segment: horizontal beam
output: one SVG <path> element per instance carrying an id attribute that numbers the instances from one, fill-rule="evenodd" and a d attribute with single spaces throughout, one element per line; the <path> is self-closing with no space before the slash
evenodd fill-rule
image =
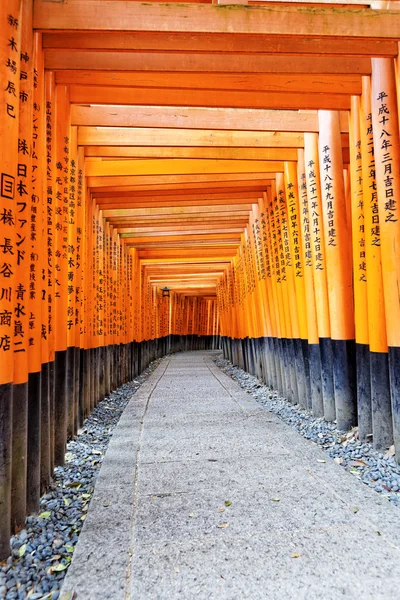
<path id="1" fill-rule="evenodd" d="M 159 215 L 154 215 L 154 219 L 142 220 L 137 217 L 118 217 L 108 218 L 107 221 L 114 227 L 138 227 L 155 229 L 177 226 L 204 226 L 206 225 L 222 227 L 231 225 L 237 227 L 247 226 L 249 218 L 249 211 L 247 214 L 243 213 L 238 216 L 229 216 L 224 218 L 217 214 L 212 218 L 201 218 L 198 216 L 193 217 L 191 214 L 179 215 L 183 218 L 176 218 L 173 216 L 163 218 Z"/>
<path id="2" fill-rule="evenodd" d="M 169 187 L 164 185 L 159 187 L 142 190 L 132 189 L 117 188 L 114 190 L 99 190 L 92 193 L 93 198 L 99 199 L 117 195 L 121 198 L 139 197 L 148 200 L 153 198 L 161 200 L 170 198 L 173 199 L 182 200 L 189 195 L 193 195 L 198 197 L 197 199 L 217 197 L 216 198 L 224 197 L 227 198 L 232 194 L 232 199 L 245 197 L 245 194 L 249 194 L 249 198 L 259 197 L 259 193 L 258 184 L 254 185 L 253 181 L 243 186 L 237 186 L 236 181 L 231 187 L 225 186 L 222 190 L 220 183 L 218 186 L 203 184 L 196 186 L 185 184 L 180 186 L 172 185 Z"/>
<path id="3" fill-rule="evenodd" d="M 145 267 L 147 273 L 152 276 L 155 275 L 160 275 L 164 273 L 173 274 L 171 273 L 179 272 L 184 269 L 185 274 L 198 272 L 203 273 L 214 272 L 218 271 L 223 272 L 230 263 L 227 261 L 212 261 L 208 260 L 204 262 L 195 262 L 192 260 L 186 262 L 182 260 L 176 261 L 167 261 L 159 262 L 161 261 L 141 262 Z"/>
<path id="4" fill-rule="evenodd" d="M 166 207 L 162 208 L 146 209 L 146 214 L 151 215 L 170 215 L 196 213 L 194 214 L 201 213 L 207 214 L 216 213 L 231 213 L 232 207 L 228 206 L 219 206 L 201 207 L 203 208 L 189 206 L 180 208 L 174 207 Z M 125 216 L 134 218 L 137 215 L 143 215 L 143 210 L 139 208 L 133 209 L 117 208 L 119 209 L 104 210 L 102 215 L 106 218 L 119 217 Z M 241 211 L 249 211 L 253 208 L 251 203 L 241 206 Z"/>
<path id="5" fill-rule="evenodd" d="M 119 192 L 114 195 L 106 194 L 100 192 L 93 195 L 98 203 L 118 201 L 122 204 L 129 203 L 140 205 L 143 203 L 149 203 L 154 204 L 159 203 L 160 206 L 167 205 L 173 205 L 174 203 L 178 206 L 186 204 L 198 203 L 200 206 L 204 204 L 239 204 L 254 199 L 255 202 L 261 195 L 256 192 L 226 192 L 183 193 L 179 195 L 173 193 L 158 196 L 137 194 L 130 192 Z"/>
<path id="6" fill-rule="evenodd" d="M 101 199 L 95 199 L 100 209 L 104 210 L 118 208 L 139 208 L 145 211 L 147 208 L 164 207 L 170 206 L 171 207 L 198 206 L 203 207 L 210 206 L 227 205 L 231 206 L 231 210 L 234 211 L 238 208 L 240 208 L 242 204 L 247 204 L 251 202 L 257 203 L 258 198 L 262 197 L 262 193 L 258 193 L 257 196 L 252 198 L 248 197 L 242 199 L 232 200 L 202 201 L 198 200 L 181 202 L 170 200 L 166 202 L 153 202 L 149 201 L 145 202 L 139 202 L 119 201 L 116 199 L 113 201 L 109 201 Z"/>
<path id="7" fill-rule="evenodd" d="M 212 185 L 215 182 L 226 182 L 243 181 L 259 180 L 262 176 L 261 173 L 254 173 L 232 174 L 210 174 L 206 175 L 200 174 L 176 175 L 159 175 L 115 176 L 106 177 L 100 176 L 87 177 L 87 185 L 91 188 L 98 188 L 110 186 L 150 185 L 157 186 L 167 183 L 169 184 L 196 183 L 208 183 Z"/>
<path id="8" fill-rule="evenodd" d="M 146 176 L 167 175 L 218 174 L 241 173 L 268 173 L 283 172 L 283 161 L 244 161 L 214 160 L 170 159 L 156 159 L 154 160 L 139 159 L 135 160 L 130 160 L 86 161 L 85 170 L 86 177 L 105 177 L 105 178 L 121 176 Z"/>
<path id="9" fill-rule="evenodd" d="M 317 112 L 309 113 L 287 110 L 265 110 L 261 109 L 177 107 L 117 106 L 93 106 L 71 105 L 71 124 L 79 126 L 125 128 L 152 128 L 187 129 L 234 130 L 276 132 L 319 132 Z M 349 132 L 348 117 L 348 112 L 342 112 L 340 122 L 342 132 Z"/>
<path id="10" fill-rule="evenodd" d="M 351 74 L 365 75 L 371 73 L 371 63 L 369 57 L 337 57 L 333 60 L 329 60 L 325 56 L 249 54 L 243 48 L 241 54 L 231 54 L 228 59 L 224 54 L 212 53 L 180 53 L 134 52 L 90 51 L 48 50 L 45 54 L 45 68 L 49 70 L 67 70 L 122 71 L 154 72 L 211 73 L 258 73 Z"/>
<path id="11" fill-rule="evenodd" d="M 128 193 L 132 192 L 139 193 L 148 193 L 150 196 L 154 194 L 164 194 L 169 195 L 173 192 L 182 195 L 188 191 L 198 192 L 204 190 L 210 193 L 218 189 L 225 192 L 234 191 L 238 192 L 243 191 L 265 191 L 266 186 L 271 185 L 271 179 L 266 177 L 256 180 L 231 180 L 230 182 L 222 181 L 208 181 L 204 182 L 194 181 L 175 183 L 168 182 L 156 183 L 136 184 L 121 186 L 114 185 L 101 187 L 90 191 L 94 197 L 101 193 L 108 194 L 109 192 Z"/>
<path id="12" fill-rule="evenodd" d="M 289 36 L 345 37 L 393 39 L 398 38 L 400 27 L 400 13 L 396 11 L 374 11 L 369 9 L 351 10 L 345 8 L 313 7 L 294 7 L 271 5 L 261 7 L 257 6 L 198 4 L 174 4 L 127 2 L 123 0 L 72 0 L 62 3 L 37 0 L 34 4 L 34 28 L 38 30 L 95 30 L 171 32 L 238 33 L 280 35 Z"/>
<path id="13" fill-rule="evenodd" d="M 186 236 L 194 236 L 198 237 L 204 235 L 213 235 L 217 236 L 220 235 L 222 239 L 229 235 L 244 233 L 243 232 L 243 228 L 231 228 L 227 229 L 223 228 L 219 228 L 205 227 L 200 229 L 188 227 L 188 228 L 183 227 L 179 228 L 175 228 L 170 230 L 152 230 L 148 229 L 145 231 L 132 232 L 132 228 L 127 228 L 119 229 L 119 235 L 125 239 L 129 238 L 131 239 L 153 237 L 157 238 L 162 237 L 170 238 L 183 234 Z"/>
<path id="14" fill-rule="evenodd" d="M 216 148 L 210 147 L 206 148 L 164 147 L 134 147 L 130 146 L 126 147 L 102 146 L 84 146 L 85 157 L 118 158 L 181 158 L 204 159 L 254 160 L 297 160 L 297 149 L 293 148 Z"/>
<path id="15" fill-rule="evenodd" d="M 161 145 L 182 147 L 183 146 L 213 146 L 262 147 L 267 148 L 286 147 L 296 148 L 304 146 L 304 134 L 275 131 L 271 132 L 237 131 L 233 130 L 225 131 L 212 130 L 180 129 L 144 128 L 110 128 L 78 127 L 78 145 L 91 145 L 128 146 L 137 145 L 144 146 Z"/>
<path id="16" fill-rule="evenodd" d="M 161 242 L 163 238 L 172 242 L 177 241 L 184 241 L 192 243 L 193 237 L 195 236 L 195 243 L 212 240 L 213 241 L 218 240 L 222 245 L 227 241 L 240 240 L 240 236 L 236 233 L 224 233 L 222 237 L 220 233 L 213 232 L 215 233 L 200 234 L 196 232 L 191 233 L 175 235 L 165 235 L 154 236 L 153 241 L 157 241 L 159 237 Z M 147 241 L 146 236 L 136 238 L 137 243 L 143 242 Z M 130 234 L 121 234 L 120 237 L 123 238 L 130 238 Z"/>
<path id="17" fill-rule="evenodd" d="M 227 248 L 222 249 L 219 247 L 214 248 L 210 247 L 200 253 L 198 249 L 192 249 L 188 248 L 184 251 L 175 249 L 155 249 L 141 250 L 138 254 L 138 258 L 144 262 L 153 261 L 160 261 L 160 265 L 165 261 L 189 262 L 202 260 L 204 262 L 217 260 L 230 262 L 236 251 L 234 248 L 229 249 Z"/>
<path id="18" fill-rule="evenodd" d="M 170 231 L 177 230 L 181 231 L 198 230 L 202 228 L 227 230 L 232 228 L 239 228 L 243 231 L 246 227 L 248 223 L 248 214 L 247 218 L 227 220 L 202 221 L 200 220 L 183 219 L 179 221 L 171 221 L 160 222 L 159 224 L 138 222 L 136 218 L 132 219 L 125 219 L 123 222 L 118 219 L 109 219 L 108 222 L 115 228 L 122 232 L 126 233 L 130 231 L 150 231 L 154 232 L 159 231 Z"/>
<path id="19" fill-rule="evenodd" d="M 63 70 L 55 72 L 56 84 L 69 85 L 90 85 L 116 87 L 145 88 L 165 88 L 208 89 L 277 92 L 283 93 L 292 92 L 310 93 L 361 94 L 361 78 L 357 75 L 294 74 L 286 75 L 281 74 L 243 73 L 237 74 L 217 73 L 195 73 L 153 72 L 147 73 L 130 71 L 130 72 L 82 70 Z M 88 124 L 105 125 L 105 123 L 75 123 L 79 124 Z M 74 110 L 71 117 L 74 118 Z"/>
<path id="20" fill-rule="evenodd" d="M 171 214 L 163 215 L 159 213 L 149 215 L 145 214 L 136 215 L 134 218 L 128 216 L 108 217 L 108 221 L 115 226 L 116 223 L 121 224 L 132 223 L 136 226 L 148 226 L 152 227 L 163 226 L 167 224 L 176 224 L 189 223 L 193 224 L 210 223 L 227 223 L 235 221 L 247 223 L 250 211 L 245 209 L 237 210 L 233 206 L 231 211 L 208 212 L 206 210 L 195 212 L 180 211 L 175 213 L 171 211 Z M 120 210 L 120 206 L 118 209 L 113 208 L 108 210 Z"/>
<path id="21" fill-rule="evenodd" d="M 130 105 L 185 106 L 235 107 L 239 108 L 280 109 L 295 110 L 299 109 L 310 110 L 316 109 L 347 110 L 350 106 L 350 99 L 342 94 L 300 94 L 293 92 L 282 94 L 278 92 L 218 91 L 181 89 L 127 88 L 110 88 L 106 86 L 91 86 L 71 85 L 70 90 L 70 103 L 87 104 L 107 104 L 114 105 L 117 99 L 118 103 Z"/>
<path id="22" fill-rule="evenodd" d="M 43 36 L 43 48 L 75 49 L 124 50 L 171 52 L 193 52 L 224 53 L 228 57 L 230 53 L 243 52 L 244 47 L 247 53 L 276 54 L 334 55 L 383 56 L 398 56 L 397 41 L 383 39 L 341 38 L 326 37 L 326 31 L 322 36 L 318 36 L 314 33 L 311 37 L 299 37 L 293 38 L 294 30 L 291 35 L 251 34 L 230 33 L 208 34 L 196 33 L 192 31 L 186 33 L 138 32 L 127 32 L 123 31 L 113 32 L 87 32 L 63 31 L 55 33 L 46 31 Z"/>

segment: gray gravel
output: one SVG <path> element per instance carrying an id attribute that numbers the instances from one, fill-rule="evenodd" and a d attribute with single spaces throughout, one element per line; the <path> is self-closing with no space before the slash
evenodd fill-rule
<path id="1" fill-rule="evenodd" d="M 155 369 L 160 361 L 156 360 L 139 376 L 133 381 L 122 386 L 99 403 L 77 434 L 67 445 L 65 466 L 54 469 L 52 484 L 46 494 L 41 498 L 39 515 L 27 517 L 24 529 L 10 539 L 10 557 L 0 565 L 0 598 L 7 600 L 58 600 L 61 586 L 71 560 L 88 508 L 103 458 L 114 429 L 128 401 L 140 386 Z"/>
<path id="2" fill-rule="evenodd" d="M 358 431 L 356 427 L 347 432 L 338 430 L 335 423 L 328 422 L 321 418 L 315 418 L 310 412 L 299 405 L 291 403 L 276 391 L 263 384 L 260 380 L 224 359 L 218 358 L 214 360 L 219 367 L 267 410 L 277 415 L 286 423 L 293 427 L 302 435 L 325 450 L 329 457 L 342 466 L 365 484 L 384 496 L 395 505 L 400 506 L 400 466 L 395 462 L 393 446 L 384 453 L 375 450 L 370 443 L 358 441 Z"/>

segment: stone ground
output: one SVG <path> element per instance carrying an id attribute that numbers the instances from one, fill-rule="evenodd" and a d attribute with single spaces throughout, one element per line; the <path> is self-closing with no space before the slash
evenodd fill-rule
<path id="1" fill-rule="evenodd" d="M 236 600 L 243 598 L 256 599 L 398 599 L 400 586 L 400 522 L 398 509 L 339 466 L 320 449 L 261 406 L 215 365 L 212 352 L 190 352 L 165 358 L 128 404 L 115 430 L 103 463 L 85 523 L 60 596 L 61 600 L 106 600 L 201 599 Z"/>

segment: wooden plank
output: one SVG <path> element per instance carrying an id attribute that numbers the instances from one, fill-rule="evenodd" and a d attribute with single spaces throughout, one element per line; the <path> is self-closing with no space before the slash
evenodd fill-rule
<path id="1" fill-rule="evenodd" d="M 89 180 L 93 177 L 102 177 L 107 179 L 116 177 L 173 175 L 212 174 L 245 173 L 274 173 L 283 171 L 283 161 L 243 161 L 215 160 L 169 159 L 158 159 L 154 160 L 138 159 L 136 160 L 123 160 L 86 162 L 85 167 L 85 173 Z"/>
<path id="2" fill-rule="evenodd" d="M 280 35 L 296 37 L 308 36 L 348 38 L 350 37 L 392 39 L 398 38 L 400 27 L 400 15 L 398 11 L 375 11 L 368 9 L 353 11 L 345 8 L 311 7 L 294 7 L 271 5 L 265 7 L 241 6 L 229 6 L 193 4 L 158 4 L 129 2 L 122 0 L 70 0 L 65 3 L 58 3 L 36 0 L 34 7 L 34 28 L 42 31 L 51 30 L 145 31 L 162 32 L 238 33 Z"/>
<path id="3" fill-rule="evenodd" d="M 280 132 L 229 131 L 185 129 L 137 128 L 110 128 L 78 127 L 78 145 L 108 146 L 130 146 L 134 145 L 147 146 L 155 145 L 160 146 L 211 146 L 216 147 L 220 146 L 259 147 L 269 148 L 280 147 L 287 147 L 296 148 L 304 146 L 304 139 L 302 133 Z"/>
<path id="4" fill-rule="evenodd" d="M 146 209 L 146 215 L 175 215 L 181 213 L 189 214 L 192 213 L 202 213 L 207 214 L 224 212 L 229 214 L 232 210 L 232 206 L 202 207 L 203 208 L 187 206 L 189 207 L 178 208 L 176 207 L 166 207 L 162 208 Z M 135 209 L 128 209 L 118 208 L 120 209 L 104 210 L 103 215 L 105 218 L 120 217 L 124 216 L 133 218 L 137 215 L 143 215 L 143 210 L 139 208 Z M 252 204 L 250 203 L 241 207 L 242 210 L 250 211 L 252 208 Z"/>
<path id="5" fill-rule="evenodd" d="M 135 232 L 134 233 L 151 231 L 154 232 L 166 232 L 181 231 L 186 232 L 206 229 L 210 230 L 216 230 L 229 231 L 233 229 L 243 231 L 246 227 L 248 223 L 248 214 L 246 219 L 236 220 L 238 219 L 211 222 L 198 220 L 193 222 L 185 220 L 167 222 L 164 224 L 159 224 L 155 225 L 154 222 L 148 224 L 139 222 L 135 219 L 128 219 L 122 222 L 115 220 L 110 220 L 110 224 L 121 233 Z"/>
<path id="6" fill-rule="evenodd" d="M 135 225 L 145 226 L 163 226 L 167 223 L 180 223 L 184 222 L 197 223 L 214 223 L 215 221 L 224 222 L 229 222 L 234 220 L 241 221 L 245 221 L 248 219 L 250 212 L 248 208 L 249 202 L 247 208 L 231 206 L 231 210 L 222 210 L 211 212 L 207 211 L 207 206 L 201 207 L 204 210 L 194 211 L 186 211 L 180 207 L 178 211 L 174 211 L 174 207 L 159 207 L 162 208 L 171 208 L 171 213 L 161 214 L 157 212 L 148 215 L 146 210 L 142 210 L 142 214 L 135 214 L 134 219 Z M 108 216 L 107 219 L 111 224 L 120 223 L 132 222 L 132 216 L 124 215 L 116 217 Z M 114 207 L 109 210 L 119 210 L 130 207 Z"/>
<path id="7" fill-rule="evenodd" d="M 246 185 L 238 185 L 236 181 L 230 186 L 221 185 L 211 184 L 212 185 L 203 184 L 198 187 L 186 184 L 182 184 L 180 187 L 175 184 L 170 187 L 164 185 L 156 188 L 157 194 L 155 194 L 155 189 L 150 186 L 147 190 L 137 190 L 136 186 L 132 190 L 120 188 L 116 188 L 113 190 L 96 190 L 92 192 L 93 198 L 99 199 L 117 195 L 122 198 L 127 198 L 136 197 L 149 200 L 154 199 L 155 201 L 160 200 L 176 199 L 180 202 L 193 195 L 193 199 L 225 198 L 238 199 L 248 196 L 250 198 L 259 197 L 259 185 L 265 185 L 265 180 L 255 183 L 251 182 Z"/>
<path id="8" fill-rule="evenodd" d="M 180 175 L 160 175 L 116 176 L 103 177 L 101 176 L 87 177 L 87 185 L 91 188 L 98 188 L 110 186 L 151 185 L 158 186 L 164 183 L 172 184 L 193 183 L 205 183 L 243 181 L 260 180 L 261 174 L 257 173 L 233 174 L 220 174 L 202 175 L 198 174 Z"/>
<path id="9" fill-rule="evenodd" d="M 154 238 L 152 242 L 163 241 L 163 238 L 171 242 L 184 241 L 192 243 L 193 240 L 196 243 L 203 241 L 217 240 L 219 243 L 223 244 L 227 241 L 235 240 L 236 241 L 240 240 L 240 236 L 236 233 L 224 233 L 222 237 L 220 233 L 212 233 L 200 234 L 196 232 L 192 233 L 175 235 L 165 235 L 144 236 L 136 238 L 137 243 L 147 242 L 149 237 Z M 121 234 L 120 238 L 131 238 L 130 234 Z M 195 239 L 193 239 L 195 235 Z"/>
<path id="10" fill-rule="evenodd" d="M 213 213 L 211 218 L 209 214 L 207 216 L 199 214 L 185 213 L 178 215 L 166 215 L 160 216 L 159 214 L 148 217 L 144 217 L 136 215 L 135 217 L 108 217 L 108 221 L 111 225 L 121 227 L 132 226 L 149 227 L 154 228 L 172 225 L 180 225 L 185 224 L 196 225 L 207 224 L 218 225 L 234 223 L 238 224 L 247 223 L 250 211 L 244 211 L 240 213 Z"/>
<path id="11" fill-rule="evenodd" d="M 272 110 L 229 108 L 169 107 L 127 106 L 92 106 L 72 105 L 71 110 L 71 121 L 73 125 L 97 127 L 112 127 L 188 129 L 236 130 L 282 132 L 317 132 L 319 127 L 317 112 L 299 112 L 295 110 Z M 348 115 L 345 111 L 341 116 L 341 132 L 348 132 Z"/>
<path id="12" fill-rule="evenodd" d="M 177 194 L 184 194 L 188 191 L 197 192 L 204 190 L 208 193 L 219 189 L 225 192 L 232 191 L 265 191 L 266 186 L 271 185 L 271 181 L 276 179 L 274 177 L 270 179 L 266 177 L 261 179 L 249 181 L 244 180 L 227 182 L 223 181 L 203 182 L 171 183 L 146 184 L 122 186 L 105 186 L 97 189 L 91 190 L 92 196 L 95 198 L 102 193 L 108 194 L 110 192 L 126 193 L 134 192 L 147 193 L 151 196 L 154 194 L 165 194 L 170 195 L 171 191 Z"/>
<path id="13" fill-rule="evenodd" d="M 163 229 L 138 228 L 136 233 L 132 231 L 135 228 L 123 228 L 119 229 L 119 235 L 125 239 L 131 239 L 151 237 L 174 237 L 183 234 L 187 236 L 213 235 L 217 235 L 219 234 L 224 237 L 231 234 L 239 234 L 243 233 L 244 227 L 231 228 L 227 229 L 219 227 L 214 228 L 210 226 L 197 228 L 193 227 L 178 226 L 170 229 L 162 230 Z"/>
<path id="14" fill-rule="evenodd" d="M 366 57 L 343 56 L 335 57 L 335 60 L 327 60 L 326 56 L 249 54 L 243 48 L 241 54 L 230 54 L 228 61 L 225 55 L 214 53 L 182 53 L 134 52 L 92 51 L 46 50 L 45 55 L 45 68 L 49 70 L 69 70 L 120 71 L 202 73 L 259 73 L 350 74 L 366 75 L 371 73 L 370 59 Z"/>
<path id="15" fill-rule="evenodd" d="M 159 202 L 161 205 L 177 203 L 178 206 L 184 203 L 190 204 L 194 203 L 205 204 L 209 203 L 220 204 L 227 204 L 228 199 L 230 203 L 243 203 L 244 200 L 258 199 L 261 196 L 256 192 L 214 192 L 210 193 L 209 191 L 201 193 L 186 193 L 177 195 L 173 192 L 159 196 L 139 194 L 135 194 L 131 192 L 119 192 L 114 195 L 99 193 L 95 193 L 96 202 L 100 204 L 104 202 L 111 202 L 116 201 L 122 204 L 129 203 L 140 205 L 143 203 L 155 203 Z"/>
<path id="16" fill-rule="evenodd" d="M 141 209 L 162 207 L 169 206 L 207 206 L 230 205 L 233 211 L 237 205 L 239 207 L 243 204 L 247 204 L 251 202 L 257 203 L 259 197 L 262 197 L 262 193 L 260 192 L 252 198 L 250 197 L 245 197 L 241 199 L 231 200 L 197 200 L 185 201 L 169 200 L 161 202 L 150 201 L 132 202 L 126 199 L 124 202 L 118 200 L 117 198 L 109 200 L 105 199 L 95 199 L 100 209 L 129 208 L 141 208 Z"/>
<path id="17" fill-rule="evenodd" d="M 255 160 L 284 160 L 295 161 L 297 158 L 297 149 L 293 148 L 214 148 L 210 147 L 206 148 L 164 147 L 141 147 L 85 146 L 85 157 L 117 158 L 182 158 L 205 159 Z"/>
<path id="18" fill-rule="evenodd" d="M 180 269 L 184 268 L 186 273 L 199 272 L 197 273 L 213 272 L 217 271 L 221 272 L 224 271 L 229 263 L 228 261 L 220 261 L 212 262 L 208 261 L 198 262 L 192 260 L 190 261 L 169 261 L 165 260 L 156 262 L 144 261 L 141 263 L 146 266 L 146 272 L 152 275 L 160 275 L 164 272 L 169 273 L 179 272 Z"/>
<path id="19" fill-rule="evenodd" d="M 186 249 L 184 258 L 182 258 L 182 251 L 175 249 L 153 249 L 141 250 L 137 256 L 143 261 L 156 261 L 161 263 L 166 260 L 175 261 L 175 260 L 179 262 L 183 260 L 188 263 L 191 260 L 200 260 L 204 261 L 217 259 L 220 260 L 229 260 L 236 252 L 235 248 L 231 249 L 225 248 L 222 251 L 220 247 L 213 248 L 212 246 L 206 249 L 203 249 L 201 253 L 196 249 L 188 248 Z"/>
<path id="20" fill-rule="evenodd" d="M 239 34 L 204 34 L 191 31 L 187 33 L 177 33 L 127 32 L 123 31 L 113 32 L 88 32 L 62 31 L 57 33 L 47 32 L 43 35 L 43 48 L 131 50 L 141 51 L 156 50 L 160 52 L 194 52 L 223 53 L 242 52 L 244 47 L 248 53 L 277 54 L 335 55 L 398 56 L 397 43 L 391 40 L 377 39 L 319 37 L 313 33 L 310 37 L 297 37 L 294 42 L 292 35 Z"/>
<path id="21" fill-rule="evenodd" d="M 361 78 L 357 75 L 292 74 L 288 75 L 279 74 L 247 73 L 234 74 L 220 73 L 202 73 L 146 72 L 148 73 L 129 71 L 130 72 L 82 70 L 63 70 L 55 72 L 56 83 L 67 85 L 91 85 L 116 87 L 153 88 L 218 89 L 231 90 L 275 92 L 285 93 L 290 92 L 315 93 L 338 93 L 354 95 L 361 94 Z M 109 123 L 74 122 L 78 125 L 108 125 Z M 74 111 L 72 111 L 72 119 L 74 119 Z"/>
<path id="22" fill-rule="evenodd" d="M 212 91 L 204 90 L 133 88 L 111 88 L 104 86 L 88 86 L 72 85 L 70 89 L 70 99 L 72 103 L 85 104 L 106 104 L 115 105 L 116 98 L 120 104 L 135 105 L 218 107 L 253 108 L 268 109 L 286 109 L 290 110 L 305 109 L 314 109 L 347 110 L 350 106 L 350 101 L 348 97 L 342 94 L 305 94 L 269 92 Z"/>

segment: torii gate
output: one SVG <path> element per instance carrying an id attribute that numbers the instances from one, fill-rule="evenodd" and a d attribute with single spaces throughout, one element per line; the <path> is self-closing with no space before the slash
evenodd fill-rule
<path id="1" fill-rule="evenodd" d="M 27 512 L 35 510 L 54 465 L 63 462 L 65 442 L 101 397 L 172 346 L 218 343 L 220 334 L 225 353 L 322 417 L 335 420 L 343 430 L 358 422 L 361 438 L 373 433 L 375 446 L 400 445 L 400 333 L 398 188 L 400 184 L 398 85 L 399 2 L 321 1 L 168 4 L 95 0 L 8 0 L 1 5 L 1 89 L 0 302 L 1 541 L 3 554 L 12 528 L 20 527 Z"/>

